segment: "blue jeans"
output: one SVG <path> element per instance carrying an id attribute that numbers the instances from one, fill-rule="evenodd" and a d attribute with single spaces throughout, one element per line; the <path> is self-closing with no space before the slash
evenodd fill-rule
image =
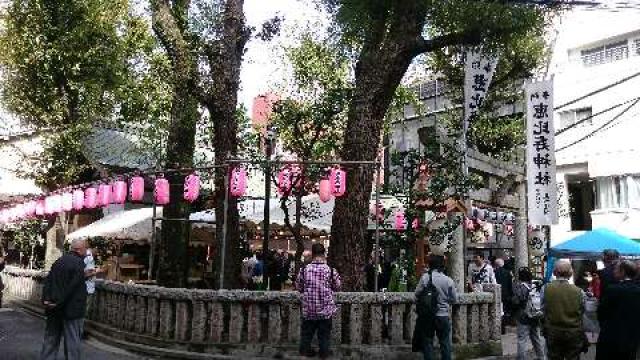
<path id="1" fill-rule="evenodd" d="M 316 332 L 318 336 L 319 354 L 320 358 L 327 358 L 329 354 L 332 324 L 332 319 L 326 319 L 322 320 L 303 320 L 301 328 L 301 342 L 299 351 L 302 356 L 307 356 L 313 353 L 311 349 L 311 343 Z"/>
<path id="2" fill-rule="evenodd" d="M 451 323 L 449 316 L 439 316 L 435 318 L 435 334 L 438 338 L 441 355 L 440 360 L 452 360 Z M 423 351 L 425 360 L 430 360 L 434 359 L 433 354 L 434 349 L 433 342 L 434 336 L 429 336 L 425 338 Z"/>

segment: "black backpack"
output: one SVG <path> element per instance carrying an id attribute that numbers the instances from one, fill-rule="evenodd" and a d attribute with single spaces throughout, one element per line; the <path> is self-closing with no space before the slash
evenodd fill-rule
<path id="1" fill-rule="evenodd" d="M 419 317 L 424 321 L 434 321 L 438 310 L 438 300 L 439 294 L 436 288 L 433 283 L 433 273 L 429 271 L 429 281 L 425 288 L 417 295 L 416 304 L 416 311 Z"/>

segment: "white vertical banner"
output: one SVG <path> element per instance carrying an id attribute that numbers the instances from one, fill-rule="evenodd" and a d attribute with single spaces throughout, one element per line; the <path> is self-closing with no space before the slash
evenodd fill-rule
<path id="1" fill-rule="evenodd" d="M 484 53 L 479 49 L 471 49 L 466 52 L 465 67 L 465 75 L 464 94 L 465 98 L 464 121 L 463 129 L 465 133 L 468 128 L 468 120 L 475 115 L 481 106 L 485 98 L 492 80 L 499 57 Z"/>
<path id="2" fill-rule="evenodd" d="M 555 144 L 555 132 L 553 118 L 553 79 L 526 84 L 525 93 L 527 105 L 527 159 L 528 211 L 529 224 L 536 225 L 550 225 L 558 223 L 558 207 L 556 177 Z"/>

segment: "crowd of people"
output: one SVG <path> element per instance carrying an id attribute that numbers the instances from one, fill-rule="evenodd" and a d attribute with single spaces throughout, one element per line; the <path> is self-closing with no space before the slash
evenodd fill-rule
<path id="1" fill-rule="evenodd" d="M 640 346 L 640 331 L 636 328 L 640 322 L 640 267 L 633 261 L 621 259 L 615 250 L 606 250 L 603 254 L 604 268 L 592 274 L 587 287 L 574 285 L 574 271 L 571 261 L 562 259 L 556 261 L 553 270 L 553 280 L 545 285 L 535 281 L 532 272 L 524 266 L 513 273 L 511 259 L 495 259 L 487 261 L 481 256 L 475 256 L 469 267 L 468 288 L 473 291 L 481 290 L 483 284 L 501 284 L 503 307 L 503 328 L 514 323 L 517 335 L 517 359 L 530 359 L 527 350 L 530 341 L 535 359 L 566 360 L 578 359 L 591 345 L 585 333 L 585 311 L 588 298 L 599 298 L 597 317 L 600 329 L 596 347 L 596 359 L 635 360 Z M 47 317 L 41 359 L 54 359 L 63 338 L 67 359 L 80 359 L 80 343 L 83 333 L 83 321 L 87 306 L 91 306 L 91 295 L 94 291 L 95 264 L 85 241 L 79 240 L 71 242 L 70 250 L 54 263 L 44 283 L 42 298 Z M 293 289 L 302 293 L 302 321 L 300 347 L 300 355 L 329 357 L 332 319 L 338 310 L 333 295 L 342 287 L 339 273 L 327 264 L 325 247 L 321 244 L 314 244 L 307 260 L 294 278 Z M 434 338 L 438 339 L 440 359 L 452 359 L 452 307 L 458 303 L 458 294 L 454 281 L 445 274 L 445 260 L 443 256 L 430 255 L 426 269 L 415 290 L 417 316 L 412 349 L 423 353 L 426 360 L 434 358 Z M 259 252 L 244 263 L 243 272 L 248 288 L 255 287 L 259 276 L 266 277 L 271 289 L 280 290 L 283 284 L 291 279 L 292 258 L 283 251 L 273 251 L 264 256 Z M 317 353 L 311 349 L 312 339 L 317 335 L 319 349 Z M 0 257 L 0 272 L 5 265 Z"/>

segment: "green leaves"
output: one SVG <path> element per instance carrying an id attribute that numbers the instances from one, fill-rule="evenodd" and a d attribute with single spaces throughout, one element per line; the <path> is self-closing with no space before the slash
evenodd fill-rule
<path id="1" fill-rule="evenodd" d="M 168 112 L 166 59 L 155 51 L 156 44 L 149 32 L 149 24 L 141 18 L 130 14 L 129 0 L 11 0 L 4 15 L 4 26 L 0 35 L 0 62 L 4 69 L 3 101 L 6 108 L 17 115 L 22 121 L 43 131 L 45 150 L 37 167 L 39 182 L 56 187 L 74 182 L 90 168 L 81 151 L 82 133 L 97 121 L 143 124 L 137 128 L 149 129 L 150 118 L 162 120 Z"/>

